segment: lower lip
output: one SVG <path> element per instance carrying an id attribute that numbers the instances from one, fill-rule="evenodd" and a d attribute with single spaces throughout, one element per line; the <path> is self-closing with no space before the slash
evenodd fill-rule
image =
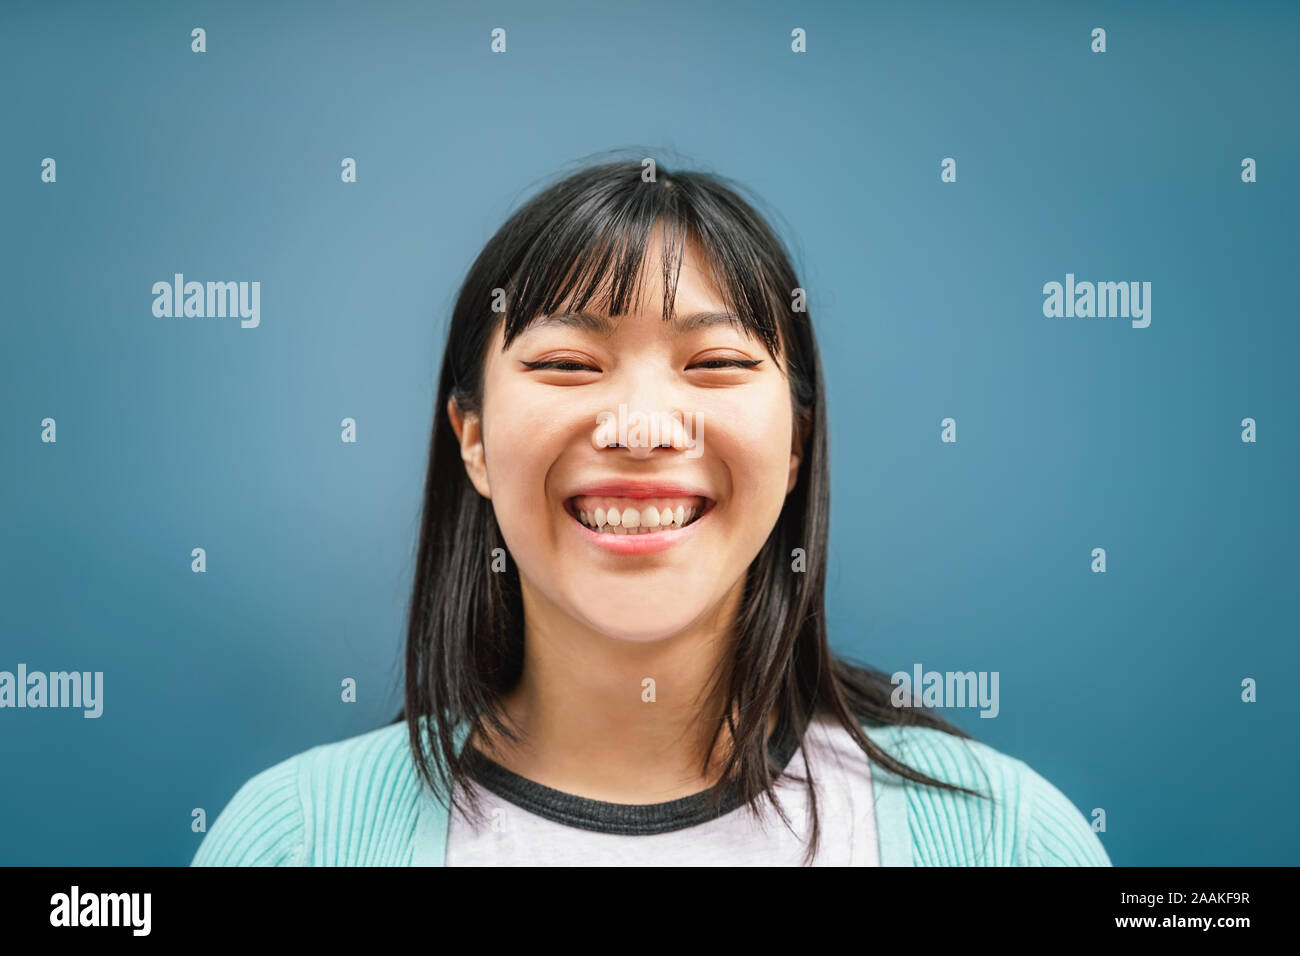
<path id="1" fill-rule="evenodd" d="M 610 553 L 622 555 L 642 555 L 660 552 L 689 539 L 702 522 L 709 518 L 715 505 L 694 521 L 679 529 L 641 533 L 630 535 L 594 531 L 566 512 L 571 522 L 592 545 Z"/>

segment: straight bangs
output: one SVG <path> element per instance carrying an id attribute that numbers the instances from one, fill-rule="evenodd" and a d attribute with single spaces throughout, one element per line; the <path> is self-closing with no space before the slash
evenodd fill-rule
<path id="1" fill-rule="evenodd" d="M 531 216 L 536 228 L 524 231 L 523 243 L 501 284 L 508 302 L 503 333 L 505 348 L 537 318 L 558 312 L 584 312 L 593 307 L 610 316 L 625 315 L 638 304 L 646 267 L 646 250 L 654 229 L 662 229 L 663 241 L 660 268 L 664 292 L 662 315 L 665 321 L 673 315 L 675 293 L 686 241 L 693 242 L 703 257 L 710 281 L 741 329 L 763 344 L 774 358 L 779 360 L 784 333 L 779 318 L 793 290 L 793 276 L 784 276 L 764 252 L 773 240 L 762 224 L 740 207 L 720 201 L 716 192 L 699 189 L 691 176 L 680 180 L 660 171 L 657 181 L 643 181 L 640 163 L 615 163 L 591 168 L 576 181 L 565 181 L 562 192 L 541 193 Z M 783 289 L 781 278 L 791 280 Z"/>

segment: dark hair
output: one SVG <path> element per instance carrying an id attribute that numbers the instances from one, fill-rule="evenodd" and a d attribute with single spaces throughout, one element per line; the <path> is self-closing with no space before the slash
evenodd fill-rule
<path id="1" fill-rule="evenodd" d="M 799 476 L 770 535 L 748 570 L 742 606 L 732 633 L 734 653 L 710 689 L 725 683 L 727 695 L 705 758 L 706 771 L 724 726 L 735 743 L 710 797 L 716 804 L 732 784 L 741 803 L 753 807 L 765 796 L 789 825 L 772 789 L 782 770 L 769 765 L 767 718 L 778 707 L 802 741 L 808 723 L 818 710 L 835 716 L 874 764 L 916 783 L 983 796 L 913 770 L 877 746 L 858 725 L 919 725 L 974 739 L 926 709 L 891 705 L 892 684 L 885 672 L 849 663 L 831 653 L 826 632 L 824 596 L 829 517 L 829 471 L 826 411 L 819 355 L 809 314 L 791 307 L 799 283 L 782 243 L 732 181 L 704 172 L 673 172 L 628 159 L 589 165 L 546 188 L 511 215 L 474 260 L 455 302 L 437 390 L 406 648 L 405 705 L 394 722 L 407 721 L 412 751 L 421 777 L 460 808 L 455 785 L 467 782 L 467 766 L 456 749 L 455 728 L 463 721 L 517 739 L 498 711 L 499 700 L 521 676 L 523 656 L 523 613 L 519 579 L 511 561 L 503 573 L 489 570 L 494 548 L 507 549 L 489 500 L 481 497 L 468 478 L 445 407 L 452 396 L 466 412 L 480 409 L 486 351 L 498 321 L 504 321 L 505 347 L 535 319 L 565 305 L 580 312 L 595 296 L 610 316 L 627 314 L 652 228 L 663 226 L 664 319 L 671 315 L 682 246 L 687 235 L 698 244 L 729 307 L 779 362 L 784 347 L 798 439 L 804 450 Z M 805 860 L 812 860 L 820 835 L 812 773 L 806 781 L 813 828 Z M 792 574 L 787 563 L 794 549 L 805 549 L 806 571 Z M 492 311 L 500 291 L 504 289 L 505 313 Z"/>

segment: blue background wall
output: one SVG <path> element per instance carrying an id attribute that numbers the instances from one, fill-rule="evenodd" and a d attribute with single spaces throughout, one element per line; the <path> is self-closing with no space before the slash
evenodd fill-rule
<path id="1" fill-rule="evenodd" d="M 1103 841 L 1116 864 L 1297 864 L 1296 552 L 1300 338 L 1295 313 L 1300 8 L 1286 4 L 751 3 L 572 4 L 258 3 L 5 3 L 1 6 L 0 347 L 0 669 L 104 671 L 104 716 L 57 710 L 0 710 L 0 861 L 15 864 L 187 864 L 198 844 L 190 809 L 216 815 L 246 778 L 293 753 L 385 724 L 400 706 L 400 658 L 437 364 L 452 297 L 474 255 L 515 205 L 578 158 L 615 147 L 729 175 L 759 193 L 794 247 L 823 350 L 832 422 L 833 522 L 829 609 L 836 649 L 885 669 L 998 670 L 1002 712 L 950 711 L 957 724 L 1040 771 L 1084 811 L 1107 810 Z M 260 280 L 262 324 L 153 318 L 151 285 L 178 272 L 197 280 Z M 1077 279 L 1152 281 L 1152 321 L 1044 318 L 1042 285 Z M 357 678 L 360 701 L 340 703 L 341 677 Z M 358 420 L 358 444 L 339 442 L 342 417 Z M 358 183 L 340 183 L 342 157 L 358 159 Z M 958 443 L 940 443 L 940 419 L 958 420 Z M 207 574 L 189 571 L 193 546 L 207 548 Z M 807 29 L 808 53 L 790 52 L 791 28 Z M 940 183 L 942 158 L 958 159 L 958 182 Z M 495 26 L 507 28 L 508 53 L 488 51 Z M 58 419 L 57 444 L 39 441 L 44 417 Z M 1258 443 L 1240 441 L 1242 417 L 1258 421 Z M 1259 681 L 1258 703 L 1240 702 L 1244 677 Z M 192 27 L 207 29 L 207 53 L 190 52 Z M 1258 183 L 1240 181 L 1244 156 L 1258 160 Z M 1106 547 L 1108 572 L 1091 573 L 1092 548 Z M 1089 51 L 1095 26 L 1107 29 L 1108 53 Z M 39 180 L 45 156 L 57 159 L 57 184 Z"/>

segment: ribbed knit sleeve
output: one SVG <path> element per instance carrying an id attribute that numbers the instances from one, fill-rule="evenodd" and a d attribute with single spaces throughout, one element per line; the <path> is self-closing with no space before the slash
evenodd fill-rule
<path id="1" fill-rule="evenodd" d="M 1023 768 L 1021 788 L 1028 822 L 1019 865 L 1040 866 L 1112 866 L 1111 862 L 1100 840 L 1085 817 L 1061 791 L 1026 765 L 1020 764 Z"/>
<path id="2" fill-rule="evenodd" d="M 257 774 L 242 785 L 209 829 L 192 862 L 191 866 L 301 866 L 304 841 L 304 816 L 298 788 L 298 769 L 299 755 L 288 759 Z"/>
<path id="3" fill-rule="evenodd" d="M 1061 791 L 1023 762 L 984 744 L 930 728 L 893 726 L 870 729 L 871 735 L 885 750 L 915 770 L 954 786 L 969 788 L 983 795 L 978 797 L 911 781 L 899 781 L 879 767 L 873 767 L 873 774 L 905 788 L 912 866 L 1110 866 L 1110 859 L 1086 819 Z"/>
<path id="4" fill-rule="evenodd" d="M 878 742 L 884 743 L 888 751 L 911 768 L 950 785 L 972 789 L 984 795 L 980 797 L 910 781 L 902 782 L 906 790 L 907 819 L 912 847 L 912 866 L 1005 866 L 1014 858 L 1019 831 L 1017 826 L 1021 778 L 1018 762 L 979 742 L 963 739 L 934 729 L 917 727 L 891 727 L 878 732 Z M 873 767 L 873 774 L 884 772 L 879 768 Z"/>
<path id="5" fill-rule="evenodd" d="M 397 723 L 345 740 L 313 748 L 301 755 L 300 773 L 308 820 L 304 866 L 411 866 L 420 812 L 420 791 L 408 747 L 406 724 Z"/>
<path id="6" fill-rule="evenodd" d="M 432 831 L 428 836 L 431 847 L 445 840 L 446 816 L 432 810 L 422 818 L 422 789 L 410 757 L 406 723 L 394 723 L 364 734 L 311 748 L 258 773 L 241 786 L 207 833 L 190 865 L 201 866 L 411 866 L 416 858 L 417 831 L 422 819 Z M 441 865 L 442 855 L 434 849 L 432 865 Z"/>

